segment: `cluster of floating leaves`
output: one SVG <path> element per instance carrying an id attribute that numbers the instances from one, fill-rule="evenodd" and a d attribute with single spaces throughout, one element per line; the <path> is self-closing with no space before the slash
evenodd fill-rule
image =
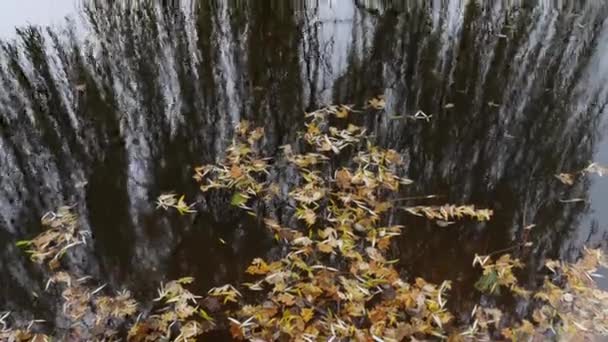
<path id="1" fill-rule="evenodd" d="M 608 293 L 597 288 L 593 278 L 601 276 L 596 273 L 598 267 L 608 267 L 608 261 L 600 250 L 585 249 L 583 257 L 573 264 L 552 260 L 546 261 L 545 267 L 552 273 L 545 277 L 543 285 L 534 291 L 526 290 L 519 286 L 513 270 L 524 267 L 522 263 L 507 253 L 493 262 L 490 256 L 476 256 L 472 265 L 480 265 L 483 269 L 483 275 L 475 285 L 478 290 L 491 295 L 501 295 L 501 289 L 507 289 L 515 295 L 535 300 L 538 304 L 531 314 L 531 320 L 526 319 L 513 326 L 500 326 L 502 312 L 494 308 L 480 308 L 476 306 L 471 316 L 475 319 L 472 326 L 460 335 L 486 340 L 490 338 L 490 327 L 500 331 L 504 338 L 514 341 L 537 341 L 546 340 L 553 336 L 565 341 L 581 341 L 594 340 L 608 336 Z"/>
<path id="2" fill-rule="evenodd" d="M 75 214 L 71 212 L 70 207 L 61 207 L 55 212 L 49 212 L 42 217 L 41 221 L 46 230 L 31 240 L 24 240 L 17 242 L 17 246 L 24 248 L 34 262 L 41 264 L 46 262 L 51 269 L 55 269 L 59 267 L 59 259 L 71 248 L 86 243 L 87 231 L 77 229 L 77 218 Z"/>
<path id="3" fill-rule="evenodd" d="M 476 256 L 473 263 L 473 267 L 478 264 L 483 268 L 483 274 L 480 279 L 476 282 L 475 287 L 482 292 L 494 295 L 500 295 L 502 288 L 507 288 L 511 291 L 523 297 L 527 297 L 529 293 L 518 285 L 518 281 L 513 271 L 518 268 L 523 268 L 523 264 L 519 260 L 515 259 L 514 260 L 510 254 L 504 254 L 495 261 L 491 260 L 490 256 Z"/>
<path id="4" fill-rule="evenodd" d="M 204 332 L 214 327 L 214 321 L 198 304 L 200 297 L 191 293 L 183 286 L 192 282 L 193 278 L 184 278 L 161 285 L 154 310 L 145 310 L 131 296 L 130 292 L 126 290 L 120 291 L 115 294 L 107 294 L 106 285 L 94 287 L 90 276 L 77 277 L 61 267 L 61 257 L 74 247 L 85 244 L 88 232 L 79 230 L 77 215 L 68 207 L 60 207 L 58 211 L 45 214 L 42 219 L 43 232 L 30 241 L 18 241 L 17 245 L 24 248 L 34 261 L 48 266 L 49 277 L 45 287 L 46 292 L 59 291 L 61 300 L 61 312 L 70 324 L 67 332 L 62 333 L 61 337 L 70 340 L 84 340 L 109 341 L 120 340 L 120 331 L 127 331 L 128 341 L 149 341 L 168 340 L 193 341 Z M 45 322 L 40 320 L 31 321 L 25 328 L 11 328 L 8 322 L 10 313 L 0 314 L 0 341 L 51 341 L 51 336 L 37 332 L 37 325 Z M 179 206 L 181 199 L 172 203 Z"/>
<path id="5" fill-rule="evenodd" d="M 161 308 L 157 309 L 155 313 L 144 319 L 139 321 L 132 326 L 127 334 L 130 341 L 147 341 L 170 340 L 172 336 L 172 328 L 176 327 L 178 332 L 174 339 L 176 341 L 195 341 L 198 336 L 214 327 L 214 321 L 205 310 L 199 307 L 198 302 L 201 297 L 193 294 L 183 286 L 191 283 L 195 280 L 190 277 L 185 277 L 162 285 L 158 291 L 159 296 L 154 300 L 163 304 Z"/>
<path id="6" fill-rule="evenodd" d="M 247 303 L 237 289 L 229 285 L 214 289 L 210 293 L 228 302 L 236 302 L 240 308 L 229 316 L 230 330 L 234 338 L 261 341 L 281 340 L 310 341 L 324 340 L 399 341 L 406 339 L 449 339 L 453 341 L 476 339 L 491 339 L 501 327 L 503 337 L 518 340 L 523 336 L 544 336 L 549 330 L 559 335 L 573 326 L 579 330 L 590 329 L 577 320 L 586 312 L 591 317 L 599 317 L 583 310 L 574 318 L 560 312 L 556 305 L 542 306 L 546 317 L 535 312 L 535 322 L 524 321 L 512 327 L 505 327 L 500 310 L 490 307 L 477 307 L 472 315 L 472 326 L 456 321 L 446 306 L 450 281 L 435 285 L 417 277 L 412 283 L 404 281 L 387 256 L 393 238 L 400 235 L 403 226 L 387 224 L 386 213 L 392 210 L 390 196 L 412 181 L 399 175 L 403 161 L 399 152 L 374 145 L 361 128 L 350 123 L 332 126 L 333 119 L 345 119 L 358 112 L 348 105 L 326 107 L 307 114 L 306 129 L 301 135 L 303 143 L 284 146 L 284 157 L 300 176 L 300 181 L 288 189 L 289 203 L 294 204 L 293 217 L 304 224 L 285 226 L 272 217 L 263 217 L 263 222 L 279 242 L 288 246 L 288 252 L 278 260 L 270 262 L 257 257 L 245 271 L 255 278 L 242 286 L 257 294 L 255 302 Z M 223 162 L 198 168 L 195 177 L 204 192 L 217 188 L 236 190 L 232 203 L 256 215 L 251 203 L 256 198 L 263 201 L 276 194 L 263 176 L 271 173 L 269 159 L 260 156 L 255 143 L 261 139 L 260 130 L 245 122 L 237 127 L 237 137 Z M 483 273 L 476 286 L 480 291 L 492 296 L 500 295 L 503 288 L 519 296 L 543 301 L 549 285 L 534 293 L 519 286 L 514 270 L 523 267 L 521 262 L 507 254 L 494 261 L 489 257 L 477 257 L 474 263 L 483 267 Z M 402 208 L 412 214 L 443 222 L 466 218 L 482 221 L 490 220 L 493 212 L 470 205 L 447 205 L 441 206 L 421 206 Z M 606 293 L 593 288 L 595 284 L 585 283 L 588 293 L 580 297 L 582 306 L 606 312 L 606 303 L 597 304 Z M 354 156 L 345 165 L 335 166 L 330 162 L 347 147 Z M 368 108 L 383 109 L 385 100 L 378 98 L 368 102 Z M 595 333 L 604 334 L 606 323 L 601 324 L 594 318 Z M 564 286 L 547 280 L 548 284 L 564 291 Z"/>
<path id="7" fill-rule="evenodd" d="M 363 128 L 350 124 L 339 127 L 329 125 L 330 118 L 346 118 L 355 111 L 349 106 L 330 106 L 307 114 L 306 130 L 302 134 L 303 146 L 291 145 L 283 147 L 285 159 L 300 176 L 301 181 L 289 190 L 289 200 L 294 203 L 293 217 L 302 222 L 303 226 L 283 227 L 275 218 L 267 217 L 263 221 L 279 241 L 289 246 L 289 252 L 280 260 L 268 263 L 256 258 L 246 272 L 256 276 L 256 281 L 244 284 L 248 290 L 263 293 L 261 302 L 248 305 L 239 300 L 240 292 L 229 285 L 211 290 L 209 294 L 239 303 L 240 308 L 230 318 L 230 330 L 235 338 L 273 340 L 289 337 L 295 340 L 351 339 L 370 340 L 374 338 L 399 340 L 415 334 L 442 336 L 442 326 L 453 318 L 447 311 L 445 293 L 450 287 L 449 281 L 437 286 L 418 278 L 414 284 L 405 283 L 386 255 L 391 239 L 401 234 L 401 226 L 384 224 L 383 215 L 393 207 L 387 196 L 412 181 L 397 174 L 403 160 L 398 152 L 376 146 L 368 139 Z M 253 211 L 249 203 L 254 197 L 263 200 L 274 191 L 269 190 L 264 178 L 269 172 L 268 158 L 261 157 L 255 144 L 261 137 L 259 128 L 253 128 L 245 121 L 237 126 L 237 136 L 224 161 L 217 165 L 208 165 L 197 168 L 195 178 L 202 183 L 202 191 L 218 188 L 234 189 L 236 193 L 232 201 L 234 205 Z M 356 152 L 351 164 L 332 169 L 327 161 L 349 147 Z M 384 100 L 378 99 L 369 106 L 379 109 Z"/>
<path id="8" fill-rule="evenodd" d="M 11 312 L 0 313 L 0 324 L 2 327 L 0 330 L 0 341 L 19 342 L 24 342 L 28 341 L 37 342 L 46 342 L 50 341 L 50 337 L 45 334 L 32 332 L 31 330 L 32 326 L 36 323 L 40 323 L 44 322 L 43 320 L 31 321 L 26 328 L 20 329 L 11 329 L 8 321 Z"/>
<path id="9" fill-rule="evenodd" d="M 594 278 L 600 276 L 596 272 L 599 267 L 608 267 L 608 261 L 600 250 L 592 250 L 586 249 L 583 258 L 573 264 L 557 261 L 547 261 L 545 266 L 553 272 L 553 278 L 546 277 L 542 290 L 536 293 L 534 297 L 545 302 L 544 306 L 534 312 L 533 318 L 541 327 L 559 332 L 573 340 L 580 340 L 597 336 L 608 336 L 608 293 L 595 288 Z M 560 322 L 556 325 L 552 322 Z"/>
<path id="10" fill-rule="evenodd" d="M 195 174 L 194 178 L 202 183 L 200 187 L 202 191 L 206 191 L 216 188 L 225 188 L 235 190 L 232 200 L 232 204 L 246 209 L 250 209 L 247 205 L 248 200 L 253 196 L 259 196 L 263 192 L 268 190 L 259 180 L 267 171 L 269 158 L 264 158 L 260 157 L 258 146 L 258 142 L 263 136 L 264 132 L 263 128 L 252 128 L 249 122 L 243 120 L 236 128 L 236 135 L 232 144 L 228 149 L 225 162 L 218 165 L 206 165 L 195 168 Z"/>
<path id="11" fill-rule="evenodd" d="M 203 192 L 215 190 L 232 191 L 231 204 L 259 217 L 285 251 L 277 260 L 254 259 L 246 271 L 253 279 L 239 286 L 225 285 L 209 289 L 207 296 L 230 307 L 226 321 L 216 323 L 199 304 L 202 299 L 185 288 L 193 279 L 187 277 L 162 285 L 152 310 L 142 310 L 126 290 L 113 295 L 103 295 L 104 287 L 89 286 L 89 277 L 77 278 L 60 269 L 59 259 L 71 248 L 84 243 L 86 234 L 77 230 L 76 217 L 66 208 L 42 218 L 47 230 L 33 240 L 20 242 L 37 263 L 48 263 L 52 272 L 46 287 L 60 286 L 64 313 L 73 323 L 84 322 L 89 332 L 74 329 L 77 339 L 116 340 L 121 329 L 130 341 L 180 340 L 193 341 L 208 329 L 228 327 L 234 338 L 256 341 L 290 340 L 299 341 L 389 341 L 441 339 L 456 341 L 505 339 L 514 340 L 542 340 L 554 337 L 578 340 L 608 335 L 608 294 L 596 288 L 593 278 L 598 267 L 606 265 L 606 257 L 597 250 L 587 250 L 583 259 L 574 264 L 555 261 L 547 261 L 547 276 L 541 288 L 525 290 L 517 281 L 516 270 L 525 266 L 509 254 L 497 257 L 477 255 L 472 266 L 480 265 L 483 272 L 475 287 L 487 296 L 502 296 L 509 293 L 535 302 L 534 311 L 518 324 L 504 319 L 501 310 L 488 304 L 476 306 L 469 320 L 457 319 L 448 309 L 447 304 L 451 283 L 432 284 L 419 277 L 409 281 L 402 277 L 389 257 L 393 239 L 401 234 L 404 227 L 392 223 L 388 215 L 398 208 L 440 223 L 460 219 L 490 220 L 493 212 L 470 205 L 421 206 L 394 208 L 391 196 L 413 182 L 403 176 L 404 161 L 397 151 L 375 145 L 364 129 L 344 120 L 369 110 L 383 110 L 386 104 L 383 97 L 376 97 L 360 111 L 348 105 L 330 106 L 306 114 L 307 122 L 300 141 L 282 147 L 285 164 L 261 155 L 264 131 L 243 120 L 237 127 L 233 142 L 220 162 L 196 168 L 194 177 Z M 33 333 L 32 324 L 24 329 L 9 329 L 6 315 L 0 317 L 0 341 L 43 341 L 49 336 Z M 277 217 L 261 215 L 255 202 L 270 203 L 281 196 L 291 217 L 284 223 Z M 186 214 L 194 211 L 182 195 L 166 194 L 158 198 L 156 206 Z M 286 191 L 270 181 L 279 171 L 298 176 Z M 583 172 L 604 172 L 593 164 Z M 347 149 L 350 158 L 339 158 Z M 570 180 L 562 174 L 560 180 Z"/>

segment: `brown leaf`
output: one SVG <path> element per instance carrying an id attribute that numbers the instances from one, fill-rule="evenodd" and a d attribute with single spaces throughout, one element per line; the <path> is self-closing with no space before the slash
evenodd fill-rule
<path id="1" fill-rule="evenodd" d="M 281 294 L 277 296 L 277 301 L 286 305 L 287 306 L 291 306 L 295 304 L 295 297 L 292 295 L 288 293 L 281 293 Z"/>
<path id="2" fill-rule="evenodd" d="M 575 178 L 573 174 L 565 173 L 562 173 L 555 175 L 555 177 L 560 180 L 563 184 L 572 186 L 574 183 Z"/>
<path id="3" fill-rule="evenodd" d="M 232 166 L 230 170 L 230 177 L 234 178 L 232 179 L 237 179 L 241 177 L 243 174 L 243 173 L 242 169 L 236 164 Z"/>
<path id="4" fill-rule="evenodd" d="M 336 177 L 335 175 L 337 185 L 341 188 L 343 189 L 347 189 L 351 187 L 351 183 L 352 175 L 347 169 L 343 169 L 336 171 Z"/>

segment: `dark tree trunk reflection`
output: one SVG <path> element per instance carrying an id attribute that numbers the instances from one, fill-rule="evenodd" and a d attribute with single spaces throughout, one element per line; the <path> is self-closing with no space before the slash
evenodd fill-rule
<path id="1" fill-rule="evenodd" d="M 234 123 L 246 118 L 266 128 L 265 151 L 272 156 L 279 146 L 293 141 L 302 126 L 304 111 L 329 103 L 360 103 L 383 92 L 387 97 L 387 111 L 361 119 L 382 144 L 395 148 L 407 156 L 409 177 L 417 182 L 406 191 L 409 195 L 442 194 L 441 202 L 470 203 L 494 208 L 497 218 L 486 224 L 465 224 L 444 229 L 400 214 L 392 218 L 409 227 L 394 252 L 407 275 L 457 282 L 450 300 L 464 312 L 473 304 L 471 286 L 478 274 L 470 265 L 474 254 L 506 248 L 522 240 L 524 224 L 537 224 L 529 238 L 535 246 L 513 252 L 530 264 L 527 280 L 532 284 L 545 256 L 576 256 L 584 244 L 605 244 L 608 221 L 590 223 L 589 205 L 581 204 L 564 205 L 558 199 L 578 197 L 589 199 L 590 180 L 565 189 L 554 177 L 555 173 L 583 169 L 595 156 L 607 101 L 608 7 L 598 2 L 552 8 L 540 1 L 510 6 L 506 2 L 434 1 L 406 8 L 364 1 L 262 2 L 203 1 L 185 3 L 178 7 L 153 3 L 85 1 L 61 27 L 47 28 L 32 26 L 18 29 L 14 37 L 0 42 L 0 228 L 0 307 L 52 320 L 55 304 L 34 294 L 42 294 L 42 277 L 14 243 L 38 232 L 37 218 L 61 204 L 76 204 L 84 227 L 93 231 L 93 244 L 72 264 L 115 288 L 127 287 L 146 298 L 158 282 L 169 276 L 194 275 L 202 291 L 216 284 L 239 281 L 250 259 L 272 249 L 273 243 L 258 223 L 228 206 L 225 195 L 202 197 L 191 180 L 192 166 L 218 159 L 231 139 Z M 163 191 L 176 191 L 198 200 L 201 212 L 193 217 L 176 217 L 155 211 L 153 200 Z M 433 117 L 427 121 L 393 117 L 414 115 L 419 110 Z"/>

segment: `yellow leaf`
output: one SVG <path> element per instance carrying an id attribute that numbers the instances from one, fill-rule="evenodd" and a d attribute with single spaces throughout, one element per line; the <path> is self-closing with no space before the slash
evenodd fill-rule
<path id="1" fill-rule="evenodd" d="M 340 106 L 335 112 L 335 116 L 338 118 L 344 118 L 348 117 L 349 111 L 348 107 L 344 106 Z"/>
<path id="2" fill-rule="evenodd" d="M 314 315 L 314 310 L 310 308 L 303 308 L 301 311 L 301 316 L 302 318 L 306 323 L 312 319 Z"/>
<path id="3" fill-rule="evenodd" d="M 246 269 L 246 273 L 253 274 L 258 274 L 262 275 L 267 273 L 271 270 L 270 269 L 268 265 L 265 261 L 260 258 L 255 258 L 252 262 L 252 264 Z"/>

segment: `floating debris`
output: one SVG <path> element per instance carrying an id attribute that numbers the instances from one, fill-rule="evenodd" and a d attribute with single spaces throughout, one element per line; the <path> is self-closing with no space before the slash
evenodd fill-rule
<path id="1" fill-rule="evenodd" d="M 432 220 L 449 221 L 453 219 L 461 219 L 465 217 L 473 218 L 479 221 L 486 221 L 490 220 L 493 213 L 493 211 L 489 209 L 477 209 L 472 205 L 459 206 L 447 204 L 442 206 L 425 206 L 405 207 L 404 210 L 413 215 L 425 217 Z"/>
<path id="2" fill-rule="evenodd" d="M 433 115 L 428 115 L 424 112 L 422 110 L 418 110 L 413 116 L 414 119 L 417 120 L 424 120 L 428 122 L 429 122 Z"/>
<path id="3" fill-rule="evenodd" d="M 238 302 L 237 298 L 242 297 L 241 293 L 237 290 L 231 285 L 228 284 L 220 287 L 213 288 L 209 290 L 208 294 L 214 297 L 219 297 L 223 298 L 223 303 L 232 302 Z"/>
<path id="4" fill-rule="evenodd" d="M 608 175 L 608 167 L 598 164 L 600 163 L 592 163 L 582 170 L 576 172 L 566 173 L 560 173 L 554 176 L 558 179 L 565 185 L 573 185 L 576 179 L 577 175 L 583 175 L 592 173 L 602 177 L 605 175 Z"/>
<path id="5" fill-rule="evenodd" d="M 561 173 L 557 175 L 554 176 L 559 180 L 564 184 L 567 185 L 573 185 L 575 180 L 575 176 L 573 174 L 565 173 Z"/>
<path id="6" fill-rule="evenodd" d="M 502 287 L 508 288 L 511 291 L 523 297 L 527 297 L 529 292 L 520 287 L 512 270 L 519 268 L 523 268 L 523 264 L 517 259 L 513 259 L 510 254 L 504 254 L 499 259 L 494 262 L 489 256 L 480 256 L 476 255 L 472 266 L 479 264 L 483 269 L 483 276 L 476 282 L 475 287 L 480 291 L 495 295 L 500 295 Z"/>
<path id="7" fill-rule="evenodd" d="M 108 295 L 107 284 L 95 287 L 86 284 L 93 280 L 90 276 L 75 276 L 62 269 L 59 260 L 69 249 L 86 244 L 88 232 L 79 230 L 77 215 L 71 211 L 72 207 L 61 207 L 55 212 L 49 212 L 43 216 L 42 223 L 46 230 L 32 240 L 19 242 L 21 246 L 30 248 L 26 251 L 31 254 L 34 261 L 40 264 L 47 263 L 51 272 L 44 291 L 48 291 L 53 287 L 59 290 L 61 294 L 59 304 L 70 327 L 67 335 L 78 340 L 120 340 L 118 331 L 114 327 L 123 327 L 122 331 L 128 331 L 128 341 L 149 341 L 169 338 L 182 341 L 195 341 L 196 337 L 215 326 L 213 319 L 197 304 L 199 297 L 186 290 L 183 285 L 193 283 L 193 278 L 186 277 L 161 286 L 157 300 L 166 306 L 152 312 L 140 310 L 140 305 L 131 297 L 131 293 L 126 290 L 119 291 L 116 295 Z M 47 341 L 56 340 L 47 335 L 30 331 L 34 324 L 44 322 L 40 320 L 31 320 L 25 329 L 11 329 L 6 321 L 8 314 L 2 314 L 0 318 L 1 329 L 0 334 L 0 341 Z M 162 204 L 178 205 L 180 201 L 174 196 L 166 196 L 162 198 Z M 138 317 L 134 325 L 129 318 Z"/>
<path id="8" fill-rule="evenodd" d="M 377 110 L 380 110 L 385 108 L 386 104 L 385 97 L 384 95 L 380 95 L 379 97 L 373 98 L 368 101 L 368 105 Z"/>
<path id="9" fill-rule="evenodd" d="M 220 163 L 196 167 L 194 177 L 203 192 L 219 190 L 232 192 L 231 203 L 253 215 L 260 215 L 256 202 L 265 204 L 282 195 L 292 206 L 287 222 L 295 223 L 289 228 L 275 218 L 258 216 L 285 252 L 272 261 L 256 257 L 245 270 L 254 280 L 238 286 L 228 284 L 210 289 L 204 299 L 185 289 L 195 279 L 186 277 L 161 285 L 152 311 L 142 311 L 126 289 L 110 296 L 107 286 L 89 286 L 90 277 L 77 277 L 59 269 L 59 262 L 50 263 L 71 248 L 85 243 L 84 235 L 77 229 L 76 218 L 68 209 L 45 215 L 42 222 L 50 228 L 32 240 L 19 242 L 20 246 L 29 248 L 34 260 L 55 268 L 46 286 L 62 287 L 63 314 L 72 322 L 86 321 L 85 317 L 97 317 L 88 340 L 115 340 L 122 337 L 117 331 L 126 332 L 128 341 L 148 341 L 163 340 L 194 341 L 206 331 L 218 327 L 227 327 L 234 339 L 258 341 L 294 340 L 299 341 L 329 340 L 386 341 L 445 339 L 453 341 L 496 339 L 499 335 L 512 340 L 541 340 L 552 335 L 567 340 L 592 339 L 598 336 L 608 336 L 608 293 L 597 288 L 593 280 L 599 267 L 608 265 L 600 250 L 587 250 L 585 256 L 575 264 L 550 261 L 545 265 L 555 276 L 546 278 L 541 289 L 531 290 L 520 285 L 515 272 L 525 266 L 510 254 L 475 256 L 472 267 L 481 266 L 483 274 L 474 286 L 488 296 L 515 294 L 522 298 L 533 298 L 540 304 L 527 319 L 517 322 L 504 319 L 501 311 L 486 304 L 476 306 L 471 313 L 472 324 L 463 326 L 448 309 L 450 281 L 433 284 L 419 278 L 405 281 L 395 266 L 399 261 L 389 259 L 391 247 L 404 228 L 391 222 L 388 214 L 396 201 L 440 197 L 436 195 L 394 198 L 403 187 L 413 183 L 404 174 L 403 159 L 398 151 L 375 145 L 363 128 L 350 124 L 331 126 L 335 119 L 346 120 L 357 109 L 344 105 L 327 107 L 305 114 L 308 121 L 300 137 L 304 143 L 284 146 L 284 161 L 265 157 L 260 153 L 265 131 L 243 120 L 235 128 L 235 138 Z M 398 207 L 411 214 L 432 219 L 439 227 L 446 227 L 461 219 L 490 220 L 494 211 L 469 205 Z M 156 201 L 158 208 L 174 208 L 183 214 L 194 212 L 193 205 L 174 194 L 162 194 Z M 0 316 L 0 339 L 35 338 L 29 327 L 24 330 L 8 328 L 5 315 Z M 288 167 L 296 176 L 285 190 L 268 178 L 275 169 Z M 226 319 L 219 323 L 200 307 L 205 303 L 212 307 L 226 306 Z M 368 101 L 369 108 L 383 109 L 385 104 L 383 96 Z M 592 163 L 584 172 L 603 175 L 607 169 Z M 416 118 L 428 121 L 431 116 L 419 111 Z M 334 159 L 348 149 L 350 158 Z M 533 246 L 525 240 L 519 246 Z M 560 181 L 571 180 L 559 174 Z M 533 225 L 523 228 L 527 233 Z"/>
<path id="10" fill-rule="evenodd" d="M 586 200 L 582 198 L 575 198 L 571 199 L 560 199 L 559 202 L 562 203 L 574 203 L 585 202 Z"/>
<path id="11" fill-rule="evenodd" d="M 171 340 L 180 341 L 196 341 L 198 337 L 215 326 L 215 321 L 198 304 L 200 296 L 195 295 L 185 288 L 184 286 L 193 282 L 195 278 L 189 277 L 185 277 L 160 286 L 158 292 L 159 296 L 154 301 L 164 304 L 164 306 L 145 318 L 137 321 L 128 331 L 128 341 L 149 341 L 169 339 L 172 336 Z"/>
<path id="12" fill-rule="evenodd" d="M 70 249 L 82 244 L 86 244 L 86 238 L 90 232 L 77 229 L 77 216 L 73 214 L 70 207 L 65 206 L 60 208 L 55 212 L 49 212 L 42 217 L 41 221 L 44 231 L 32 240 L 24 240 L 17 242 L 17 247 L 27 248 L 26 251 L 30 256 L 33 261 L 40 264 L 46 262 L 51 269 L 55 269 L 59 267 L 59 259 Z"/>
<path id="13" fill-rule="evenodd" d="M 583 172 L 588 173 L 594 173 L 601 177 L 605 176 L 603 175 L 608 175 L 608 167 L 601 165 L 597 163 L 593 163 L 586 167 L 583 171 Z"/>
<path id="14" fill-rule="evenodd" d="M 488 106 L 496 108 L 499 108 L 501 105 L 492 101 L 491 101 L 487 103 L 488 105 Z"/>
<path id="15" fill-rule="evenodd" d="M 168 193 L 170 194 L 163 194 L 158 197 L 156 202 L 157 206 L 157 209 L 160 208 L 167 210 L 167 209 L 172 208 L 176 209 L 182 215 L 194 213 L 197 212 L 193 208 L 197 203 L 193 203 L 188 205 L 185 201 L 185 195 L 180 196 L 178 199 L 176 194 Z"/>

